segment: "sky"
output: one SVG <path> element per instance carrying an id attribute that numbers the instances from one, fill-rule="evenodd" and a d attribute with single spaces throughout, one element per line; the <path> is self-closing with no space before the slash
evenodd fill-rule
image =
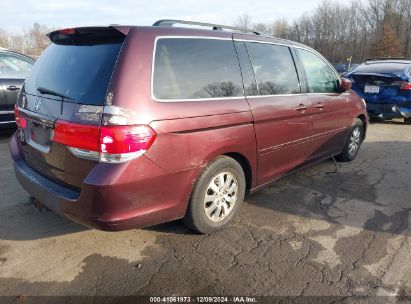
<path id="1" fill-rule="evenodd" d="M 290 20 L 297 18 L 305 12 L 311 12 L 324 0 L 294 0 L 290 1 L 272 0 L 216 0 L 184 0 L 180 1 L 154 0 L 116 0 L 112 1 L 102 0 L 3 0 L 1 6 L 0 28 L 12 32 L 20 32 L 28 28 L 35 22 L 56 28 L 79 26 L 117 24 L 136 25 L 150 25 L 159 19 L 168 18 L 199 21 L 230 25 L 234 23 L 238 16 L 244 14 L 251 15 L 251 22 L 263 22 L 267 23 L 279 18 Z M 351 0 L 338 0 L 339 4 L 350 3 Z"/>

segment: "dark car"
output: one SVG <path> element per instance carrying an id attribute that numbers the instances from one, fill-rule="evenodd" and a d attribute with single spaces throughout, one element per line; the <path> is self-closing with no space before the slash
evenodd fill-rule
<path id="1" fill-rule="evenodd" d="M 389 120 L 395 118 L 404 118 L 404 123 L 411 124 L 411 60 L 393 59 L 376 59 L 372 60 L 368 60 L 363 64 L 345 76 L 352 80 L 353 84 L 353 90 L 366 100 L 369 117 L 384 120 Z"/>
<path id="2" fill-rule="evenodd" d="M 352 72 L 359 66 L 361 65 L 359 64 L 351 64 L 348 68 L 346 72 L 342 73 L 341 76 L 345 78 L 345 76 L 346 78 L 348 74 Z"/>
<path id="3" fill-rule="evenodd" d="M 15 127 L 14 109 L 20 89 L 24 81 L 31 69 L 34 63 L 33 59 L 22 54 L 0 48 L 0 129 Z"/>
<path id="4" fill-rule="evenodd" d="M 211 233 L 231 222 L 241 206 L 245 193 L 256 190 L 288 173 L 296 171 L 307 165 L 335 156 L 344 161 L 354 160 L 365 136 L 367 121 L 366 109 L 360 97 L 350 90 L 352 82 L 340 78 L 330 64 L 317 51 L 298 43 L 264 36 L 257 33 L 218 25 L 198 24 L 211 27 L 215 30 L 193 29 L 173 26 L 177 21 L 158 21 L 152 27 L 120 26 L 75 28 L 55 31 L 48 35 L 52 42 L 36 63 L 22 90 L 16 111 L 19 128 L 11 140 L 10 147 L 17 177 L 22 186 L 41 204 L 81 224 L 104 230 L 120 230 L 146 226 L 182 218 L 192 228 L 203 233 Z"/>
<path id="5" fill-rule="evenodd" d="M 351 73 L 352 72 L 359 66 L 361 65 L 359 64 L 351 64 L 348 69 L 347 72 L 347 73 Z"/>
<path id="6" fill-rule="evenodd" d="M 347 72 L 347 68 L 348 68 L 347 64 L 342 63 L 338 63 L 334 65 L 335 69 L 340 75 L 346 72 Z"/>

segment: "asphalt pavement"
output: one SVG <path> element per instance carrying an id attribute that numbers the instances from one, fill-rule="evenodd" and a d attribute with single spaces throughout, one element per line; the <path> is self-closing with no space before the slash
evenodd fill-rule
<path id="1" fill-rule="evenodd" d="M 338 173 L 328 173 L 334 170 L 333 161 L 326 161 L 284 178 L 247 197 L 238 219 L 227 229 L 208 236 L 192 233 L 179 221 L 142 229 L 111 233 L 88 229 L 48 211 L 38 212 L 32 206 L 28 195 L 18 184 L 14 175 L 8 149 L 9 132 L 0 133 L 0 295 L 22 297 L 36 295 L 48 296 L 123 295 L 163 295 L 167 296 L 222 295 L 285 296 L 293 300 L 308 299 L 312 296 L 323 297 L 337 297 L 337 302 L 347 303 L 362 296 L 376 296 L 384 303 L 411 302 L 411 127 L 394 121 L 393 123 L 373 123 L 356 161 L 338 165 Z"/>

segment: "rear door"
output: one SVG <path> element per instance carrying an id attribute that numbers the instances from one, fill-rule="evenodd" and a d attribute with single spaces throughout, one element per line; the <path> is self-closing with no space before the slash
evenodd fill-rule
<path id="1" fill-rule="evenodd" d="M 351 116 L 351 108 L 349 104 L 349 94 L 346 92 L 339 92 L 340 78 L 325 60 L 316 54 L 310 51 L 302 49 L 296 49 L 302 66 L 305 72 L 307 87 L 307 95 L 311 105 L 310 113 L 311 115 L 311 139 L 309 147 L 309 160 L 318 159 L 340 152 L 345 141 L 347 129 L 351 124 L 353 119 Z"/>
<path id="2" fill-rule="evenodd" d="M 286 46 L 267 43 L 253 42 L 242 42 L 236 41 L 236 47 L 240 59 L 246 94 L 254 118 L 258 155 L 258 184 L 264 184 L 294 169 L 305 161 L 305 150 L 307 141 L 310 134 L 310 118 L 307 112 L 310 105 L 305 96 L 301 94 L 300 83 L 290 48 Z"/>
<path id="3" fill-rule="evenodd" d="M 52 42 L 37 61 L 25 84 L 23 94 L 25 101 L 18 106 L 24 109 L 20 110 L 27 119 L 27 126 L 24 130 L 24 141 L 20 141 L 20 147 L 29 166 L 41 174 L 61 184 L 76 189 L 80 188 L 85 177 L 95 165 L 95 161 L 75 157 L 66 146 L 53 141 L 53 130 L 57 120 L 62 120 L 77 124 L 100 125 L 104 105 L 110 80 L 125 37 L 125 35 L 112 28 L 78 28 L 54 32 L 50 35 Z"/>

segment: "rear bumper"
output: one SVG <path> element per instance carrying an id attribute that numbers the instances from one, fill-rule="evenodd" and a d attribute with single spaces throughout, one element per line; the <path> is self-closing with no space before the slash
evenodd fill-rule
<path id="1" fill-rule="evenodd" d="M 402 103 L 384 102 L 374 103 L 370 102 L 366 102 L 367 106 L 367 112 L 371 118 L 388 119 L 408 117 L 411 117 L 411 103 Z"/>
<path id="2" fill-rule="evenodd" d="M 13 160 L 16 177 L 25 190 L 32 196 L 53 211 L 83 225 L 101 230 L 114 231 L 145 227 L 177 219 L 184 216 L 192 186 L 199 169 L 195 169 L 171 174 L 166 172 L 144 156 L 128 163 L 118 164 L 98 164 L 85 179 L 80 191 L 76 191 L 61 185 L 43 176 L 27 165 L 19 151 L 16 134 L 14 134 L 10 142 L 10 149 Z"/>

